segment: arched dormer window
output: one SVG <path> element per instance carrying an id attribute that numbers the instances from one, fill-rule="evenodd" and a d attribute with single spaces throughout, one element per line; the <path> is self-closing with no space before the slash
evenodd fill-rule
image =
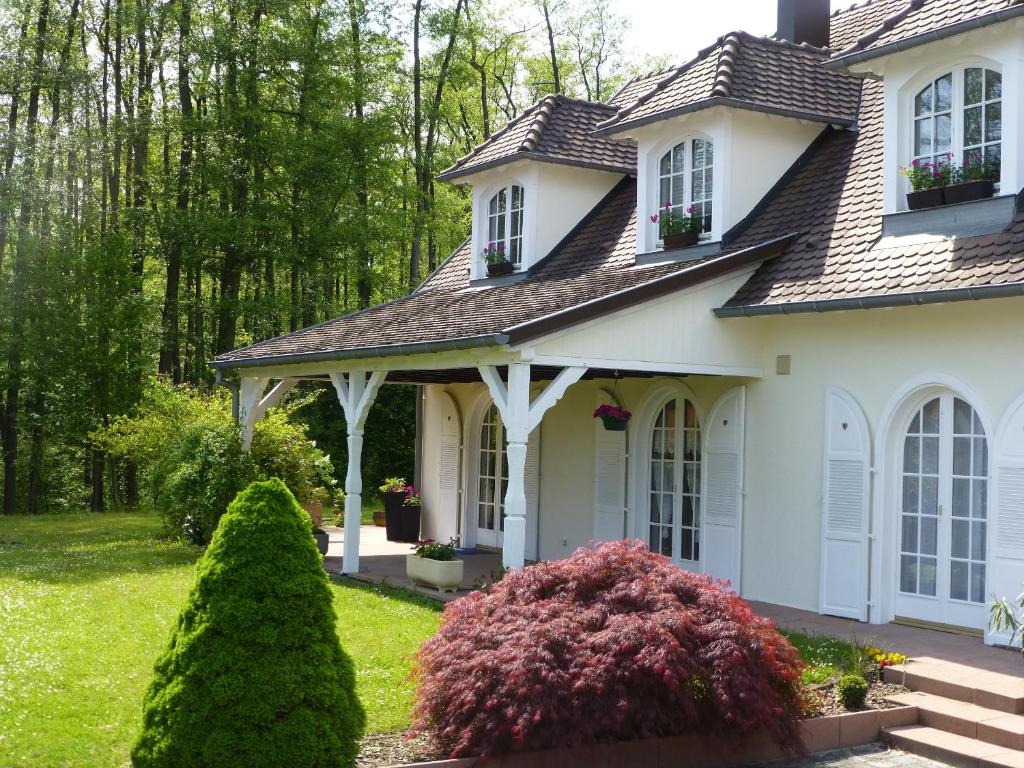
<path id="1" fill-rule="evenodd" d="M 911 159 L 940 165 L 950 161 L 974 168 L 985 163 L 991 164 L 998 177 L 1001 154 L 1002 130 L 1002 78 L 999 72 L 987 68 L 970 66 L 955 69 L 931 81 L 915 94 L 913 102 L 913 122 Z"/>
<path id="2" fill-rule="evenodd" d="M 489 201 L 487 211 L 487 234 L 488 248 L 492 244 L 506 255 L 507 260 L 511 262 L 517 269 L 521 267 L 523 258 L 522 250 L 523 234 L 524 194 L 523 186 L 511 185 L 498 190 Z"/>
<path id="3" fill-rule="evenodd" d="M 712 192 L 713 186 L 713 144 L 709 139 L 693 138 L 682 141 L 663 155 L 659 162 L 659 199 L 658 206 L 662 210 L 668 202 L 673 212 L 680 215 L 687 215 L 689 210 L 703 218 L 702 233 L 711 232 L 713 212 Z"/>

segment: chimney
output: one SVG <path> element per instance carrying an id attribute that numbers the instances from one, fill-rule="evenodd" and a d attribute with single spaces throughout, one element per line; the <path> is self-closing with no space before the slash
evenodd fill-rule
<path id="1" fill-rule="evenodd" d="M 830 22 L 830 0 L 778 0 L 778 20 L 777 37 L 799 44 L 804 43 L 821 48 L 828 47 Z"/>

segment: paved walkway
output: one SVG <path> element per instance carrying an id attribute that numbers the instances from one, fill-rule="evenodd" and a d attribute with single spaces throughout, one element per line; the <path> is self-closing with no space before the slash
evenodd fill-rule
<path id="1" fill-rule="evenodd" d="M 819 753 L 807 758 L 770 764 L 770 768 L 946 768 L 944 764 L 912 754 L 890 749 L 878 744 L 873 744 L 855 748 Z"/>

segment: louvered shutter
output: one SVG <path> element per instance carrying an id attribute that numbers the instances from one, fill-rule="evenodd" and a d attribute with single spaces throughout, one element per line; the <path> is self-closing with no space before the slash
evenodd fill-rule
<path id="1" fill-rule="evenodd" d="M 988 557 L 987 592 L 991 595 L 1013 599 L 1024 590 L 1024 397 L 1011 406 L 998 431 L 994 454 L 994 496 L 989 505 L 988 516 L 992 543 Z M 986 642 L 1007 642 L 1009 637 L 989 632 L 986 636 Z"/>
<path id="2" fill-rule="evenodd" d="M 531 432 L 527 445 L 527 452 L 524 477 L 526 502 L 525 557 L 530 560 L 536 560 L 538 556 L 537 548 L 538 530 L 540 478 L 540 435 L 541 427 L 539 426 Z"/>
<path id="3" fill-rule="evenodd" d="M 849 393 L 839 388 L 831 387 L 826 390 L 823 474 L 821 568 L 819 609 L 821 613 L 866 621 L 868 617 L 869 537 L 868 524 L 870 485 L 870 462 L 871 452 L 869 428 L 861 407 Z"/>
<path id="4" fill-rule="evenodd" d="M 743 489 L 743 457 L 745 388 L 741 386 L 730 390 L 721 396 L 712 409 L 705 426 L 704 473 L 701 553 L 705 572 L 717 579 L 728 580 L 736 592 L 740 593 Z"/>
<path id="5" fill-rule="evenodd" d="M 601 419 L 593 419 L 595 430 L 595 443 L 594 521 L 593 536 L 594 541 L 611 541 L 622 540 L 625 536 L 625 497 L 626 491 L 625 472 L 627 437 L 627 432 L 605 430 Z M 597 399 L 597 406 L 607 402 L 607 395 L 600 395 Z"/>
<path id="6" fill-rule="evenodd" d="M 438 456 L 439 493 L 436 510 L 432 516 L 435 520 L 434 528 L 439 538 L 443 540 L 455 535 L 458 527 L 459 511 L 460 464 L 461 442 L 461 420 L 456 404 L 447 392 L 439 392 L 441 422 L 439 451 Z"/>

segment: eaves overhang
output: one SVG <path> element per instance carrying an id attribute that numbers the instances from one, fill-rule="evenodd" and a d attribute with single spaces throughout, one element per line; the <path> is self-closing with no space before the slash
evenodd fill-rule
<path id="1" fill-rule="evenodd" d="M 583 160 L 564 156 L 553 156 L 542 153 L 523 151 L 519 151 L 513 154 L 470 166 L 457 168 L 453 167 L 441 172 L 436 177 L 437 181 L 451 182 L 518 161 L 525 160 L 549 164 L 576 167 L 587 169 L 617 173 L 636 177 L 636 166 L 609 164 Z"/>

